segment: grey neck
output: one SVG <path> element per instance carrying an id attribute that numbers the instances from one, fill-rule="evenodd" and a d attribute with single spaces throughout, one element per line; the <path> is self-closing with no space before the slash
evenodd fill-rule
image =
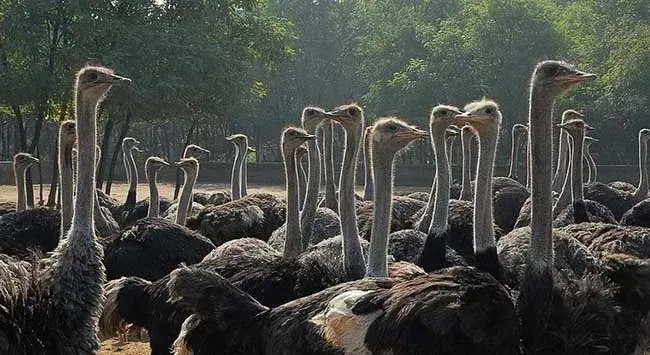
<path id="1" fill-rule="evenodd" d="M 123 161 L 127 183 L 127 185 L 131 186 L 131 171 L 129 159 L 128 160 L 127 147 L 124 145 L 122 145 Z"/>
<path id="2" fill-rule="evenodd" d="M 471 192 L 471 143 L 472 135 L 466 133 L 464 129 L 461 133 L 462 156 L 463 154 L 462 163 L 462 185 L 461 189 L 460 200 L 464 200 L 468 201 L 472 199 Z"/>
<path id="3" fill-rule="evenodd" d="M 548 155 L 552 150 L 552 114 L 555 99 L 539 87 L 533 86 L 530 99 L 529 141 L 532 172 L 531 191 L 532 208 L 531 213 L 531 240 L 530 253 L 531 265 L 537 270 L 547 270 L 553 266 L 552 219 L 552 165 Z"/>
<path id="4" fill-rule="evenodd" d="M 190 204 L 192 203 L 193 197 L 192 191 L 198 175 L 198 166 L 196 169 L 192 169 L 188 172 L 185 168 L 184 173 L 185 181 L 182 190 L 178 207 L 177 212 L 175 223 L 184 226 L 186 222 L 187 217 Z"/>
<path id="5" fill-rule="evenodd" d="M 511 152 L 509 172 L 508 177 L 516 180 L 518 177 L 517 170 L 518 166 L 518 156 L 519 140 L 519 136 L 513 126 L 511 134 Z"/>
<path id="6" fill-rule="evenodd" d="M 371 167 L 370 146 L 370 136 L 368 131 L 364 135 L 363 155 L 364 165 L 364 201 L 369 201 L 373 200 L 374 192 L 374 187 L 372 171 Z"/>
<path id="7" fill-rule="evenodd" d="M 233 163 L 231 178 L 231 191 L 232 201 L 237 200 L 241 198 L 241 166 L 243 158 L 244 153 L 241 152 L 239 145 L 235 144 L 235 159 Z"/>
<path id="8" fill-rule="evenodd" d="M 564 208 L 571 203 L 572 198 L 573 194 L 572 190 L 571 169 L 572 169 L 570 161 L 569 165 L 564 178 L 562 188 L 557 200 L 553 207 L 552 214 L 553 218 L 557 217 Z M 568 150 L 568 154 L 572 155 L 571 154 L 572 149 L 569 145 Z"/>
<path id="9" fill-rule="evenodd" d="M 248 149 L 247 147 L 246 152 L 247 152 L 242 160 L 241 179 L 241 193 L 242 197 L 244 197 L 248 195 L 247 186 L 247 165 L 248 161 L 247 157 Z"/>
<path id="10" fill-rule="evenodd" d="M 74 204 L 74 210 L 72 227 L 69 233 L 68 245 L 75 245 L 73 240 L 74 236 L 85 237 L 89 235 L 95 236 L 94 231 L 94 211 L 93 207 L 95 191 L 95 166 L 96 144 L 96 108 L 97 102 L 89 103 L 82 99 L 82 93 L 78 93 L 77 116 L 76 124 L 77 136 L 77 145 L 78 149 L 77 158 L 77 163 L 76 196 Z M 83 233 L 72 233 L 73 230 L 78 230 Z M 83 131 L 83 135 L 78 133 Z"/>
<path id="11" fill-rule="evenodd" d="M 529 134 L 529 138 L 527 139 L 526 146 L 526 169 L 527 173 L 526 182 L 526 188 L 530 191 L 532 187 L 532 170 L 531 161 L 532 161 L 530 141 L 530 132 Z"/>
<path id="12" fill-rule="evenodd" d="M 155 217 L 159 217 L 160 208 L 159 205 L 159 192 L 157 186 L 157 169 L 148 169 L 146 175 L 148 180 L 150 197 L 149 200 L 148 212 L 147 217 L 151 218 Z"/>
<path id="13" fill-rule="evenodd" d="M 359 132 L 363 132 L 363 126 L 360 131 L 350 130 L 346 130 L 345 139 L 345 149 L 342 168 L 340 176 L 339 213 L 343 238 L 343 260 L 345 269 L 349 278 L 354 279 L 362 278 L 366 272 L 366 267 L 362 252 L 358 229 L 356 214 L 355 187 L 355 168 L 359 147 L 360 137 L 358 136 Z"/>
<path id="14" fill-rule="evenodd" d="M 284 249 L 284 256 L 287 258 L 295 258 L 303 251 L 300 225 L 298 189 L 296 158 L 296 154 L 295 149 L 283 154 L 285 169 L 287 197 L 286 226 L 286 235 Z"/>
<path id="15" fill-rule="evenodd" d="M 486 134 L 478 136 L 479 142 L 479 152 L 476 183 L 475 184 L 474 209 L 474 247 L 475 253 L 481 253 L 492 247 L 495 247 L 495 241 L 493 225 L 492 196 L 492 179 L 498 136 L 498 129 L 494 132 L 490 132 Z"/>
<path id="16" fill-rule="evenodd" d="M 447 229 L 447 227 L 450 181 L 449 164 L 447 160 L 446 147 L 444 135 L 446 127 L 440 129 L 436 129 L 431 131 L 434 152 L 436 159 L 436 182 L 437 186 L 435 192 L 435 200 L 432 221 L 428 229 L 428 235 L 441 234 Z"/>
<path id="17" fill-rule="evenodd" d="M 321 127 L 323 134 L 323 149 L 325 185 L 326 206 L 331 209 L 336 210 L 338 203 L 336 197 L 336 192 L 333 153 L 333 122 L 325 122 Z"/>
<path id="18" fill-rule="evenodd" d="M 69 229 L 72 223 L 73 211 L 73 189 L 74 185 L 73 178 L 72 154 L 73 144 L 62 144 L 60 141 L 59 146 L 58 162 L 60 169 L 59 173 L 60 177 L 61 218 L 61 231 L 62 235 L 65 235 Z"/>
<path id="19" fill-rule="evenodd" d="M 568 162 L 569 137 L 567 133 L 564 129 L 560 129 L 559 142 L 559 148 L 558 157 L 555 174 L 553 178 L 553 190 L 559 191 L 562 186 L 565 177 L 568 170 L 567 166 Z"/>
<path id="20" fill-rule="evenodd" d="M 448 163 L 448 174 L 450 185 L 453 183 L 453 175 L 452 171 L 453 167 L 453 149 L 455 138 L 456 137 L 448 137 L 446 140 L 447 161 Z"/>
<path id="21" fill-rule="evenodd" d="M 572 135 L 572 143 L 573 147 L 571 155 L 572 160 L 570 169 L 571 173 L 572 197 L 573 202 L 584 200 L 583 185 L 583 152 L 584 130 Z"/>
<path id="22" fill-rule="evenodd" d="M 634 197 L 639 200 L 646 198 L 648 193 L 648 182 L 647 159 L 647 142 L 639 134 L 639 175 L 640 177 L 639 184 L 634 194 Z"/>
<path id="23" fill-rule="evenodd" d="M 393 169 L 392 165 L 393 155 L 383 157 L 377 152 L 373 150 L 372 159 L 372 168 L 373 178 L 376 183 L 377 188 L 375 192 L 370 247 L 368 258 L 368 269 L 365 277 L 388 277 L 387 257 L 388 247 L 388 238 L 391 218 L 392 190 L 392 177 Z"/>
<path id="24" fill-rule="evenodd" d="M 306 249 L 309 244 L 313 229 L 318 200 L 318 196 L 320 184 L 320 155 L 317 142 L 313 140 L 309 140 L 307 143 L 308 151 L 309 172 L 306 193 L 300 220 L 301 224 L 303 250 Z M 316 134 L 316 127 L 304 126 L 303 128 L 310 134 Z"/>
<path id="25" fill-rule="evenodd" d="M 306 195 L 307 181 L 307 175 L 304 168 L 303 164 L 302 159 L 297 160 L 298 177 L 299 181 L 298 185 L 299 189 L 299 197 L 300 209 L 302 210 L 304 207 L 305 199 Z"/>
<path id="26" fill-rule="evenodd" d="M 597 167 L 593 158 L 593 157 L 590 152 L 590 147 L 589 145 L 585 145 L 584 149 L 585 157 L 587 161 L 589 169 L 588 174 L 588 181 L 587 179 L 588 184 L 595 183 L 597 180 Z"/>
<path id="27" fill-rule="evenodd" d="M 16 211 L 22 211 L 27 209 L 26 194 L 26 175 L 27 167 L 18 167 L 14 165 L 14 175 L 16 183 L 17 193 L 17 198 Z"/>
<path id="28" fill-rule="evenodd" d="M 130 174 L 129 191 L 133 191 L 133 192 L 137 191 L 137 187 L 139 178 L 137 168 L 133 154 L 133 149 L 128 150 L 128 159 L 130 166 Z"/>

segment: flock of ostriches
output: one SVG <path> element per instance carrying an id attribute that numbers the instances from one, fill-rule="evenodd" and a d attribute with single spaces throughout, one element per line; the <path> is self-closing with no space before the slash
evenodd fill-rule
<path id="1" fill-rule="evenodd" d="M 25 172 L 37 159 L 19 152 L 14 161 L 19 200 L 0 220 L 0 354 L 93 354 L 99 349 L 100 337 L 119 336 L 123 341 L 134 329 L 147 330 L 152 354 L 383 354 L 387 355 L 558 354 L 643 354 L 650 340 L 650 200 L 648 196 L 647 147 L 650 129 L 638 132 L 640 185 L 618 182 L 601 184 L 588 145 L 597 140 L 584 135 L 590 127 L 579 112 L 567 109 L 562 115 L 556 172 L 552 166 L 553 105 L 557 97 L 593 77 L 562 61 L 542 61 L 534 68 L 530 83 L 529 122 L 514 125 L 510 177 L 492 177 L 502 117 L 497 103 L 486 99 L 470 103 L 462 109 L 441 104 L 432 109 L 427 132 L 394 117 L 378 119 L 367 129 L 362 108 L 352 103 L 330 110 L 307 106 L 302 112 L 301 127 L 284 128 L 280 142 L 286 176 L 286 200 L 265 193 L 247 194 L 245 157 L 249 150 L 246 135 L 229 136 L 236 148 L 231 192 L 193 193 L 201 157 L 208 151 L 190 144 L 176 166 L 184 170 L 185 182 L 177 202 L 159 197 L 155 175 L 169 163 L 159 157 L 148 157 L 144 167 L 151 191 L 148 200 L 136 200 L 137 170 L 132 153 L 140 142 L 126 137 L 122 146 L 130 190 L 123 204 L 95 189 L 97 109 L 111 86 L 131 81 L 101 67 L 86 67 L 77 74 L 75 85 L 75 121 L 62 122 L 59 133 L 60 209 L 28 208 L 25 195 Z M 414 140 L 430 138 L 437 162 L 432 192 L 393 193 L 394 156 Z M 332 124 L 342 125 L 345 135 L 339 190 L 335 190 L 332 154 Z M 448 156 L 455 136 L 462 137 L 462 185 L 453 184 Z M 366 175 L 364 197 L 355 195 L 355 173 L 358 153 L 362 152 Z M 524 184 L 517 181 L 518 147 L 527 136 L 527 172 Z M 471 141 L 478 139 L 477 165 L 472 172 Z M 321 168 L 325 171 L 325 194 L 319 194 Z M 588 180 L 584 185 L 583 161 L 587 161 Z"/>

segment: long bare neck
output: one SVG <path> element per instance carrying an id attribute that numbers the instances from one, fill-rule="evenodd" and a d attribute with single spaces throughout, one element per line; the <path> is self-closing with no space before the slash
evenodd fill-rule
<path id="1" fill-rule="evenodd" d="M 323 151 L 325 175 L 325 179 L 326 205 L 328 208 L 336 210 L 338 202 L 336 197 L 335 174 L 334 170 L 333 147 L 333 122 L 327 122 L 322 125 L 323 135 Z"/>
<path id="2" fill-rule="evenodd" d="M 242 159 L 241 180 L 241 193 L 242 197 L 246 196 L 248 195 L 247 188 L 247 165 L 248 163 L 247 154 L 244 154 L 244 158 Z"/>
<path id="3" fill-rule="evenodd" d="M 552 165 L 548 155 L 552 150 L 552 114 L 554 102 L 554 98 L 537 86 L 533 86 L 531 93 L 529 132 L 529 137 L 532 177 L 532 186 L 531 197 L 532 201 L 531 220 L 531 245 L 530 256 L 532 266 L 538 270 L 545 270 L 551 268 L 553 264 L 552 231 Z"/>
<path id="4" fill-rule="evenodd" d="M 464 130 L 461 134 L 462 154 L 463 155 L 462 162 L 462 185 L 461 189 L 460 200 L 464 200 L 468 201 L 472 199 L 471 194 L 471 141 L 472 137 L 470 134 L 466 134 Z"/>
<path id="5" fill-rule="evenodd" d="M 364 136 L 363 154 L 364 166 L 364 201 L 369 201 L 373 200 L 374 190 L 374 185 L 372 171 L 371 167 L 370 146 L 370 135 L 368 131 Z"/>
<path id="6" fill-rule="evenodd" d="M 557 200 L 553 207 L 552 214 L 553 218 L 557 217 L 564 208 L 571 203 L 573 196 L 572 188 L 573 188 L 572 182 L 571 165 L 571 161 L 570 161 L 564 178 L 562 188 Z M 569 145 L 568 149 L 568 153 L 571 155 L 572 148 Z"/>
<path id="7" fill-rule="evenodd" d="M 308 178 L 306 194 L 300 220 L 303 242 L 302 240 L 303 248 L 307 248 L 313 229 L 318 201 L 318 196 L 320 184 L 320 155 L 317 142 L 313 140 L 309 140 L 307 144 L 308 150 L 309 173 Z M 305 126 L 304 129 L 310 134 L 316 134 L 316 127 Z"/>
<path id="8" fill-rule="evenodd" d="M 307 174 L 305 171 L 303 164 L 302 159 L 297 160 L 298 175 L 299 183 L 298 182 L 299 190 L 299 195 L 300 209 L 302 210 L 304 206 L 306 194 L 307 184 Z"/>
<path id="9" fill-rule="evenodd" d="M 495 242 L 493 224 L 492 201 L 492 180 L 498 135 L 498 129 L 497 131 L 479 135 L 479 153 L 476 182 L 475 186 L 474 209 L 474 248 L 476 253 L 485 252 L 488 248 L 495 247 Z"/>
<path id="10" fill-rule="evenodd" d="M 16 183 L 17 195 L 17 199 L 16 210 L 21 211 L 26 210 L 27 206 L 26 197 L 26 167 L 18 167 L 14 166 L 14 175 Z"/>
<path id="11" fill-rule="evenodd" d="M 640 135 L 639 140 L 639 173 L 640 179 L 639 184 L 634 194 L 635 198 L 640 199 L 645 199 L 648 193 L 648 182 L 647 159 L 647 143 Z"/>
<path id="12" fill-rule="evenodd" d="M 128 160 L 127 148 L 124 144 L 122 147 L 123 158 L 123 162 L 127 181 L 127 185 L 129 185 L 130 187 L 131 181 L 131 171 L 129 159 Z"/>
<path id="13" fill-rule="evenodd" d="M 571 163 L 570 172 L 571 170 L 572 198 L 573 202 L 584 200 L 583 185 L 583 163 L 584 131 L 581 131 L 572 135 L 572 145 L 573 147 L 571 155 Z"/>
<path id="14" fill-rule="evenodd" d="M 241 153 L 239 145 L 235 144 L 235 159 L 233 163 L 231 178 L 231 190 L 232 200 L 236 200 L 241 198 L 241 180 L 240 182 L 241 174 L 241 170 L 242 158 L 245 153 Z"/>
<path id="15" fill-rule="evenodd" d="M 392 206 L 392 173 L 393 169 L 392 165 L 393 155 L 383 157 L 379 152 L 373 151 L 372 158 L 372 168 L 373 178 L 376 184 L 370 245 L 368 260 L 368 264 L 367 277 L 388 277 L 387 261 L 388 239 L 390 225 Z"/>
<path id="16" fill-rule="evenodd" d="M 588 178 L 587 182 L 590 184 L 596 182 L 597 176 L 597 167 L 593 158 L 593 157 L 590 152 L 590 147 L 589 145 L 585 145 L 584 149 L 585 157 L 587 161 L 589 169 L 588 174 Z"/>
<path id="17" fill-rule="evenodd" d="M 527 173 L 526 182 L 526 188 L 530 191 L 532 187 L 532 163 L 531 146 L 530 139 L 528 139 L 526 143 L 526 169 Z M 530 137 L 530 132 L 529 135 Z"/>
<path id="18" fill-rule="evenodd" d="M 453 182 L 453 175 L 452 171 L 453 167 L 453 147 L 455 139 L 454 137 L 449 137 L 446 140 L 445 146 L 446 145 L 447 156 L 449 180 L 450 184 Z"/>
<path id="19" fill-rule="evenodd" d="M 512 179 L 517 179 L 518 177 L 517 171 L 519 139 L 519 136 L 513 126 L 511 133 L 511 153 L 510 162 L 509 173 L 508 177 Z"/>
<path id="20" fill-rule="evenodd" d="M 355 171 L 360 139 L 359 134 L 363 129 L 361 131 L 351 130 L 346 130 L 345 139 L 345 149 L 342 168 L 340 176 L 339 213 L 343 237 L 343 258 L 344 264 L 348 277 L 355 279 L 362 278 L 366 272 L 366 267 L 362 252 L 356 217 L 354 188 L 355 186 Z"/>
<path id="21" fill-rule="evenodd" d="M 183 186 L 177 211 L 176 219 L 175 223 L 181 225 L 185 225 L 190 205 L 193 199 L 193 193 L 192 193 L 198 174 L 198 167 L 195 169 L 191 169 L 188 171 L 184 169 L 185 181 Z"/>
<path id="22" fill-rule="evenodd" d="M 565 177 L 568 170 L 567 166 L 568 162 L 569 137 L 566 131 L 562 129 L 560 129 L 559 141 L 558 142 L 559 148 L 558 157 L 555 174 L 553 178 L 553 190 L 559 191 L 563 183 Z"/>
<path id="23" fill-rule="evenodd" d="M 133 151 L 132 149 L 128 151 L 128 159 L 130 166 L 130 177 L 131 177 L 129 185 L 129 191 L 136 191 L 137 189 L 138 182 L 139 178 L 136 163 L 133 155 Z"/>
<path id="24" fill-rule="evenodd" d="M 450 183 L 450 177 L 449 164 L 447 160 L 447 155 L 444 134 L 444 129 L 440 130 L 439 129 L 431 131 L 434 152 L 436 159 L 436 182 L 437 186 L 435 192 L 435 200 L 432 221 L 428 229 L 428 235 L 442 234 L 447 228 Z"/>
<path id="25" fill-rule="evenodd" d="M 61 207 L 61 214 L 62 218 L 61 223 L 61 231 L 62 235 L 65 235 L 69 229 L 72 223 L 73 212 L 73 189 L 74 185 L 73 178 L 74 175 L 72 163 L 72 154 L 73 144 L 60 142 L 59 145 L 58 164 L 60 168 L 60 185 Z"/>
<path id="26" fill-rule="evenodd" d="M 286 181 L 287 199 L 286 234 L 284 250 L 284 256 L 290 258 L 298 256 L 303 251 L 300 224 L 299 197 L 296 161 L 296 153 L 294 149 L 284 153 L 284 160 Z"/>
<path id="27" fill-rule="evenodd" d="M 147 176 L 149 187 L 149 194 L 150 196 L 149 201 L 148 212 L 147 217 L 158 217 L 160 212 L 159 203 L 159 194 L 157 186 L 157 169 L 149 169 L 146 174 Z"/>
<path id="28" fill-rule="evenodd" d="M 89 102 L 83 98 L 77 97 L 77 119 L 76 126 L 77 132 L 82 132 L 82 134 L 77 133 L 77 144 L 78 148 L 77 163 L 76 196 L 74 205 L 73 224 L 71 229 L 68 234 L 69 244 L 74 246 L 74 237 L 86 237 L 90 235 L 94 238 L 94 212 L 93 208 L 95 189 L 95 166 L 96 144 L 96 102 Z M 82 233 L 74 233 L 79 230 Z M 81 92 L 77 95 L 81 97 Z"/>

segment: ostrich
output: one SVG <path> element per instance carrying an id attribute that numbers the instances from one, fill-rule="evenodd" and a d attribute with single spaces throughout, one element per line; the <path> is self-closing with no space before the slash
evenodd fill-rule
<path id="1" fill-rule="evenodd" d="M 141 142 L 132 137 L 125 137 L 122 141 L 122 146 L 123 160 L 125 167 L 126 175 L 129 187 L 125 204 L 123 206 L 123 210 L 129 210 L 135 207 L 138 181 L 138 173 L 133 155 L 133 151 L 143 152 L 137 145 Z"/>
<path id="2" fill-rule="evenodd" d="M 459 199 L 468 201 L 472 200 L 471 183 L 471 144 L 472 138 L 475 134 L 475 132 L 471 126 L 467 125 L 462 127 L 461 132 L 462 161 L 462 176 L 461 191 Z"/>
<path id="3" fill-rule="evenodd" d="M 560 227 L 569 224 L 587 222 L 600 222 L 616 224 L 616 221 L 611 211 L 601 204 L 593 201 L 583 199 L 583 149 L 585 130 L 592 128 L 581 119 L 571 119 L 558 126 L 562 129 L 567 131 L 571 142 L 571 159 L 566 179 L 571 181 L 571 203 L 559 213 L 553 224 L 554 227 Z M 570 188 L 565 183 L 563 193 Z M 560 200 L 558 200 L 557 207 Z"/>
<path id="4" fill-rule="evenodd" d="M 235 145 L 235 158 L 233 162 L 231 181 L 231 192 L 232 200 L 239 200 L 242 196 L 241 192 L 242 178 L 242 166 L 246 157 L 248 148 L 248 139 L 246 135 L 240 134 L 235 134 L 225 138 Z"/>
<path id="5" fill-rule="evenodd" d="M 551 164 L 552 140 L 552 114 L 555 98 L 595 75 L 581 72 L 565 62 L 555 61 L 544 61 L 537 64 L 532 75 L 530 94 L 529 136 L 532 178 L 532 219 L 530 228 L 520 228 L 499 239 L 497 246 L 499 257 L 503 265 L 506 282 L 519 290 L 517 306 L 522 328 L 522 348 L 524 354 L 579 353 L 583 354 L 607 351 L 617 352 L 610 348 L 612 344 L 611 337 L 618 310 L 611 286 L 601 275 L 599 266 L 589 251 L 574 238 L 566 234 L 552 231 L 552 168 Z"/>
<path id="6" fill-rule="evenodd" d="M 60 194 L 61 214 L 61 235 L 65 235 L 71 226 L 73 211 L 73 188 L 74 184 L 73 175 L 74 175 L 72 163 L 72 151 L 76 141 L 76 129 L 75 122 L 69 120 L 61 123 L 58 136 L 58 156 L 59 176 L 61 188 Z"/>
<path id="7" fill-rule="evenodd" d="M 298 168 L 299 192 L 300 209 L 302 210 L 306 194 L 307 182 L 307 175 L 305 171 L 303 163 L 303 159 L 308 155 L 308 151 L 306 147 L 300 146 L 296 152 L 296 159 Z"/>
<path id="8" fill-rule="evenodd" d="M 195 192 L 193 194 L 193 202 L 188 207 L 188 216 L 196 216 L 204 207 L 208 202 L 211 196 L 205 193 Z M 210 151 L 194 144 L 190 144 L 186 146 L 183 154 L 183 158 L 194 158 L 198 160 L 204 156 L 209 155 Z M 177 199 L 164 211 L 163 216 L 171 221 L 175 221 L 179 202 Z M 180 189 L 180 173 L 177 182 L 174 195 L 177 196 Z"/>
<path id="9" fill-rule="evenodd" d="M 370 157 L 370 137 L 369 132 L 372 127 L 367 127 L 364 133 L 363 157 L 364 163 L 364 192 L 363 201 L 372 201 L 374 193 L 374 184 L 372 176 Z"/>
<path id="10" fill-rule="evenodd" d="M 453 162 L 454 156 L 453 151 L 453 147 L 456 140 L 460 134 L 460 128 L 452 124 L 445 133 L 445 139 L 447 148 L 448 156 L 449 171 L 450 185 L 450 197 L 454 199 L 458 199 L 460 195 L 461 187 L 458 183 L 454 183 L 453 176 Z"/>
<path id="11" fill-rule="evenodd" d="M 472 268 L 457 267 L 433 274 L 417 276 L 409 281 L 401 282 L 380 278 L 355 281 L 331 287 L 320 292 L 271 309 L 264 306 L 218 274 L 201 268 L 182 268 L 173 272 L 168 283 L 172 301 L 192 309 L 193 314 L 186 320 L 175 344 L 176 354 L 192 352 L 198 354 L 217 345 L 227 353 L 266 354 L 362 354 L 381 353 L 404 354 L 435 353 L 439 354 L 518 353 L 517 321 L 512 303 L 502 286 L 491 277 Z M 373 152 L 373 172 L 377 186 L 375 198 L 378 204 L 373 232 L 369 273 L 387 274 L 386 261 L 386 247 L 390 209 L 391 162 L 394 154 L 411 140 L 426 137 L 426 132 L 415 129 L 395 119 L 382 119 L 374 124 L 373 141 L 381 152 Z M 207 317 L 196 307 L 199 302 L 216 311 Z M 272 328 L 278 329 L 276 324 L 283 324 L 281 342 L 274 341 L 281 338 Z M 470 292 L 477 292 L 482 297 L 469 297 Z M 465 323 L 463 314 L 475 321 Z M 442 322 L 438 324 L 440 314 L 447 314 Z M 245 323 L 256 330 L 241 328 Z M 227 313 L 237 315 L 226 320 Z M 225 327 L 214 327 L 216 321 Z"/>
<path id="12" fill-rule="evenodd" d="M 584 137 L 584 130 L 590 130 L 593 128 L 583 121 L 575 121 L 580 120 L 585 116 L 573 110 L 566 110 L 563 115 L 562 123 L 558 125 L 561 131 L 560 137 L 563 141 L 560 145 L 561 149 L 567 152 L 565 158 L 570 160 L 567 162 L 558 160 L 558 166 L 556 170 L 561 170 L 565 175 L 562 184 L 559 196 L 553 207 L 553 216 L 556 217 L 565 207 L 571 203 L 573 197 L 572 192 L 573 184 L 571 170 L 569 167 L 573 160 L 572 149 L 576 146 L 571 140 L 574 136 L 570 133 L 580 134 L 579 130 L 583 130 L 582 134 Z M 564 124 L 570 122 L 569 126 Z M 559 166 L 565 164 L 567 166 Z"/>
<path id="13" fill-rule="evenodd" d="M 590 147 L 592 143 L 600 141 L 597 139 L 589 136 L 585 136 L 584 141 L 584 155 L 588 165 L 588 176 L 587 183 L 590 184 L 596 182 L 597 176 L 597 166 L 590 152 Z"/>
<path id="14" fill-rule="evenodd" d="M 619 220 L 625 212 L 641 201 L 648 197 L 648 183 L 647 160 L 647 143 L 650 138 L 650 129 L 643 129 L 639 131 L 638 139 L 639 145 L 639 171 L 640 179 L 639 184 L 633 193 L 627 193 L 602 183 L 596 182 L 585 186 L 585 198 L 601 203 L 610 209 L 613 213 L 616 219 Z"/>
<path id="15" fill-rule="evenodd" d="M 99 237 L 111 236 L 119 232 L 119 224 L 115 220 L 109 209 L 101 206 L 98 190 L 96 188 L 94 199 L 94 216 L 96 232 Z M 99 146 L 96 146 L 96 169 L 97 171 L 101 155 L 101 150 Z M 63 166 L 60 163 L 59 166 Z"/>
<path id="16" fill-rule="evenodd" d="M 157 202 L 159 197 L 156 185 L 156 176 L 159 169 L 170 164 L 157 157 L 151 157 L 146 160 L 147 173 L 150 189 L 150 204 L 148 217 L 138 221 L 131 227 L 123 231 L 105 246 L 105 252 L 104 263 L 106 267 L 107 278 L 111 280 L 124 276 L 134 276 L 151 281 L 156 280 L 166 275 L 182 263 L 194 264 L 198 262 L 215 247 L 213 243 L 202 235 L 190 230 L 184 226 L 187 208 L 192 199 L 192 190 L 198 174 L 198 161 L 194 158 L 184 158 L 174 165 L 183 169 L 185 174 L 185 181 L 180 198 L 181 202 L 176 217 L 175 223 L 162 218 L 158 218 Z"/>
<path id="17" fill-rule="evenodd" d="M 242 196 L 247 196 L 248 194 L 248 172 L 247 168 L 248 164 L 248 156 L 252 154 L 252 153 L 256 153 L 256 150 L 249 146 L 247 148 L 246 155 L 244 159 L 242 164 L 241 183 L 241 192 Z"/>
<path id="18" fill-rule="evenodd" d="M 520 143 L 520 137 L 524 136 L 527 132 L 527 127 L 522 124 L 516 124 L 512 126 L 511 141 L 511 152 L 510 165 L 508 177 L 514 180 L 519 180 L 518 169 L 518 162 Z"/>
<path id="19" fill-rule="evenodd" d="M 90 354 L 98 351 L 97 323 L 101 305 L 104 271 L 102 263 L 102 250 L 95 237 L 93 225 L 93 213 L 96 130 L 96 117 L 97 107 L 112 85 L 130 80 L 113 74 L 111 70 L 99 67 L 85 67 L 77 74 L 75 88 L 77 142 L 79 151 L 76 187 L 77 194 L 74 207 L 73 224 L 66 236 L 66 243 L 61 243 L 51 256 L 47 269 L 40 275 L 25 275 L 19 279 L 7 280 L 5 272 L 0 275 L 0 339 L 4 340 L 0 345 L 4 354 Z M 7 263 L 3 262 L 2 268 L 7 268 Z"/>
<path id="20" fill-rule="evenodd" d="M 26 179 L 25 177 L 28 169 L 35 163 L 40 163 L 39 159 L 35 157 L 28 153 L 19 153 L 14 156 L 13 161 L 14 176 L 15 178 L 17 189 L 17 198 L 16 211 L 23 211 L 27 209 L 26 184 Z"/>
<path id="21" fill-rule="evenodd" d="M 569 144 L 567 132 L 561 129 L 560 130 L 558 156 L 555 173 L 553 179 L 553 191 L 561 191 L 565 180 L 565 176 L 567 176 L 569 155 Z M 570 120 L 577 119 L 584 117 L 582 114 L 574 110 L 569 109 L 564 111 L 562 115 L 561 123 L 564 123 Z"/>
<path id="22" fill-rule="evenodd" d="M 333 122 L 325 122 L 320 127 L 323 134 L 323 165 L 325 180 L 325 195 L 324 206 L 334 211 L 338 211 L 338 203 L 336 193 L 336 187 L 334 175 L 335 175 L 334 167 L 333 144 L 333 130 L 334 132 Z"/>

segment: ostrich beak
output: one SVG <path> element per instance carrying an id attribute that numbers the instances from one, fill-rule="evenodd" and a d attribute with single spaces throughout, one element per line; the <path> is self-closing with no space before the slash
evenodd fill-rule
<path id="1" fill-rule="evenodd" d="M 118 84 L 125 84 L 130 83 L 133 81 L 131 79 L 113 74 L 106 76 L 106 78 L 102 82 L 110 84 L 114 85 Z"/>
<path id="2" fill-rule="evenodd" d="M 40 164 L 40 159 L 39 159 L 35 157 L 31 157 L 31 162 L 33 163 Z"/>
<path id="3" fill-rule="evenodd" d="M 307 141 L 308 140 L 312 140 L 316 139 L 316 135 L 309 134 L 305 134 L 299 137 Z"/>
<path id="4" fill-rule="evenodd" d="M 133 150 L 139 152 L 144 152 L 143 150 L 136 146 L 135 147 L 134 145 Z"/>
<path id="5" fill-rule="evenodd" d="M 161 160 L 161 163 L 165 166 L 170 166 L 170 163 L 164 160 Z"/>
<path id="6" fill-rule="evenodd" d="M 594 127 L 589 125 L 585 123 L 585 124 L 584 126 L 586 130 L 593 130 L 594 128 Z"/>
<path id="7" fill-rule="evenodd" d="M 174 161 L 173 166 L 179 168 L 183 166 L 183 162 L 181 161 L 177 161 L 179 162 L 175 162 Z"/>
<path id="8" fill-rule="evenodd" d="M 588 73 L 580 71 L 575 71 L 575 72 L 565 75 L 559 76 L 554 79 L 557 81 L 563 81 L 573 83 L 583 83 L 588 80 L 595 79 L 597 75 L 592 73 Z"/>
<path id="9" fill-rule="evenodd" d="M 228 141 L 231 141 L 235 138 L 234 135 L 229 135 L 231 136 L 227 136 L 225 139 Z"/>
<path id="10" fill-rule="evenodd" d="M 429 137 L 429 133 L 427 131 L 419 129 L 415 127 L 411 127 L 410 130 L 407 130 L 399 132 L 395 134 L 396 137 L 414 139 L 428 138 Z"/>

